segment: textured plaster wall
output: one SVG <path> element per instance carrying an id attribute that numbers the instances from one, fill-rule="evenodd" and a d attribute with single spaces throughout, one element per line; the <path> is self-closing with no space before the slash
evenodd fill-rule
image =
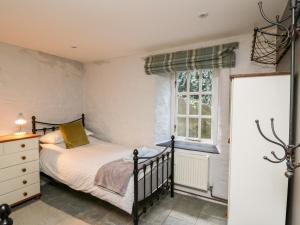
<path id="1" fill-rule="evenodd" d="M 88 124 L 97 134 L 101 138 L 116 143 L 134 145 L 153 145 L 159 141 L 169 139 L 171 132 L 171 75 L 160 76 L 154 75 L 146 75 L 144 71 L 144 62 L 143 57 L 153 54 L 162 53 L 208 46 L 234 41 L 238 41 L 241 45 L 237 51 L 237 66 L 233 69 L 222 69 L 220 72 L 219 87 L 218 132 L 217 144 L 222 154 L 211 156 L 210 182 L 214 187 L 215 195 L 222 197 L 227 198 L 228 187 L 229 153 L 229 146 L 227 142 L 229 135 L 229 106 L 230 84 L 229 75 L 237 73 L 250 73 L 276 70 L 273 66 L 263 66 L 250 62 L 250 54 L 252 39 L 252 34 L 238 36 L 209 42 L 192 44 L 154 52 L 118 58 L 96 63 L 85 65 L 86 73 L 84 79 L 84 110 L 88 116 Z"/>
<path id="2" fill-rule="evenodd" d="M 65 121 L 76 117 L 80 115 L 82 111 L 82 98 L 83 94 L 82 89 L 82 84 L 84 71 L 81 63 L 42 53 L 2 43 L 0 43 L 0 134 L 4 134 L 13 132 L 17 129 L 14 123 L 19 112 L 23 112 L 28 122 L 25 128 L 27 130 L 31 130 L 31 126 L 30 119 L 32 115 L 36 115 L 40 120 L 59 121 Z"/>
<path id="3" fill-rule="evenodd" d="M 144 76 L 144 62 L 142 58 L 136 57 L 125 57 L 106 62 L 86 65 L 86 72 L 84 82 L 84 110 L 87 114 L 87 126 L 94 130 L 100 138 L 114 143 L 132 145 L 153 145 L 155 138 L 155 106 L 156 86 L 158 77 L 154 76 Z"/>

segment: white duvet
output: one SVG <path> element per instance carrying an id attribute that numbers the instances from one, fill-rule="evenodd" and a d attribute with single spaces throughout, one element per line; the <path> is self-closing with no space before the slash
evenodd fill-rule
<path id="1" fill-rule="evenodd" d="M 71 149 L 65 149 L 64 143 L 56 145 L 52 144 L 42 144 L 42 149 L 40 153 L 40 166 L 42 172 L 76 190 L 83 191 L 112 204 L 131 214 L 133 205 L 134 195 L 133 177 L 130 179 L 127 190 L 124 196 L 113 193 L 98 186 L 94 185 L 94 179 L 99 168 L 103 165 L 107 163 L 127 156 L 133 152 L 133 148 L 128 148 L 114 144 L 104 142 L 89 136 L 90 144 Z"/>

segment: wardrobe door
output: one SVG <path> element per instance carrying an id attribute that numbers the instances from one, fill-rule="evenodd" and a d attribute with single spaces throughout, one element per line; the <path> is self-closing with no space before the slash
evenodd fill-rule
<path id="1" fill-rule="evenodd" d="M 290 76 L 286 75 L 280 76 L 257 76 L 242 78 L 233 78 L 232 83 L 231 118 L 231 139 L 229 187 L 229 225 L 285 225 L 288 180 L 284 174 L 286 168 L 285 163 L 275 164 L 269 162 L 263 159 L 263 155 L 272 158 L 271 151 L 275 151 L 278 156 L 283 157 L 283 150 L 279 147 L 264 140 L 257 130 L 255 120 L 259 119 L 262 130 L 267 136 L 274 139 L 271 130 L 270 118 L 275 118 L 275 128 L 279 137 L 288 143 L 289 107 L 289 88 Z"/>

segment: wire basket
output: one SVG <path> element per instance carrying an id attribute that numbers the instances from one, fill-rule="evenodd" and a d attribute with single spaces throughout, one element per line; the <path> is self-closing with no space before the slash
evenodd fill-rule
<path id="1" fill-rule="evenodd" d="M 251 61 L 253 61 L 264 64 L 271 64 L 275 65 L 279 63 L 279 62 L 287 51 L 289 49 L 291 41 L 289 35 L 284 32 L 280 32 L 280 28 L 278 33 L 276 29 L 269 26 L 262 28 L 254 28 L 254 34 L 252 48 L 251 57 Z"/>

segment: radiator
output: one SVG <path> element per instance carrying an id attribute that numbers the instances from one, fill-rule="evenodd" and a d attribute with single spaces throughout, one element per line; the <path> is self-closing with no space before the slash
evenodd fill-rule
<path id="1" fill-rule="evenodd" d="M 202 190 L 204 191 L 208 191 L 209 161 L 209 156 L 190 153 L 182 153 L 176 152 L 175 159 L 175 184 Z"/>

